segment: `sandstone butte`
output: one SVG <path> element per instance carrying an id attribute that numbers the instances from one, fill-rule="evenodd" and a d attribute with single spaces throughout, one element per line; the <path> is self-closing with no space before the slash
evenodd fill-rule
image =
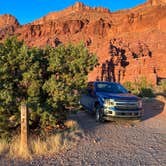
<path id="1" fill-rule="evenodd" d="M 126 81 L 135 81 L 144 75 L 151 83 L 155 84 L 159 81 L 166 78 L 166 0 L 150 0 L 134 8 L 115 12 L 111 12 L 109 9 L 100 7 L 94 8 L 87 6 L 80 2 L 75 3 L 74 5 L 63 10 L 64 11 L 53 12 L 33 22 L 21 26 L 14 16 L 8 14 L 0 15 L 0 41 L 2 42 L 6 37 L 15 35 L 21 40 L 23 39 L 28 46 L 37 46 L 42 47 L 49 44 L 56 48 L 61 42 L 65 44 L 69 42 L 76 43 L 83 41 L 89 50 L 98 56 L 100 65 L 91 72 L 88 77 L 89 81 L 100 80 L 116 81 L 122 83 Z"/>

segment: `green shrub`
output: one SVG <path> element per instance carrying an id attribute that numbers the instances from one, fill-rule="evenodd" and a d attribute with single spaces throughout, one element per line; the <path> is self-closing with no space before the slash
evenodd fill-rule
<path id="1" fill-rule="evenodd" d="M 78 98 L 78 93 L 86 86 L 87 76 L 90 71 L 97 65 L 97 57 L 94 55 L 89 53 L 82 43 L 75 46 L 71 44 L 67 45 L 68 46 L 61 45 L 56 48 L 48 47 L 42 49 L 34 47 L 30 48 L 25 45 L 23 41 L 18 41 L 15 37 L 11 37 L 0 44 L 0 137 L 5 137 L 20 127 L 20 107 L 22 103 L 26 104 L 28 106 L 30 115 L 29 123 L 32 130 L 38 128 L 43 129 L 48 126 L 54 127 L 58 122 L 64 120 L 66 117 L 66 108 L 77 106 L 76 105 Z"/>
<path id="2" fill-rule="evenodd" d="M 123 85 L 127 90 L 132 92 L 134 90 L 133 83 L 128 81 L 129 82 L 125 82 Z"/>
<path id="3" fill-rule="evenodd" d="M 140 77 L 137 81 L 133 82 L 126 82 L 123 84 L 126 89 L 132 92 L 132 93 L 141 97 L 154 97 L 154 93 L 153 86 L 147 81 L 146 77 Z"/>
<path id="4" fill-rule="evenodd" d="M 139 93 L 138 95 L 141 97 L 154 97 L 155 96 L 153 92 L 153 89 L 149 88 L 142 88 Z"/>
<path id="5" fill-rule="evenodd" d="M 161 91 L 166 93 L 166 80 L 162 80 L 160 83 L 160 85 L 159 85 L 161 89 Z"/>

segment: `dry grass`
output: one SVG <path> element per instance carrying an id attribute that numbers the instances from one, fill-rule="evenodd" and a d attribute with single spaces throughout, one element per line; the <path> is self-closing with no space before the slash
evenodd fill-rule
<path id="1" fill-rule="evenodd" d="M 20 141 L 20 136 L 18 136 L 14 138 L 13 139 L 10 143 L 9 145 L 8 143 L 9 148 L 8 153 L 7 155 L 11 158 L 18 158 L 31 159 L 32 157 L 30 151 L 26 151 L 28 150 L 23 148 L 21 150 Z"/>
<path id="2" fill-rule="evenodd" d="M 160 95 L 156 96 L 156 99 L 160 101 L 166 102 L 166 98 L 164 96 Z"/>
<path id="3" fill-rule="evenodd" d="M 4 140 L 0 140 L 0 155 L 4 153 L 9 150 L 9 144 Z"/>
<path id="4" fill-rule="evenodd" d="M 44 141 L 39 138 L 35 140 L 32 140 L 31 143 L 31 150 L 32 154 L 39 155 L 51 154 L 56 152 L 60 150 L 59 149 L 63 148 L 64 145 L 62 143 L 62 134 L 57 134 L 49 137 Z"/>
<path id="5" fill-rule="evenodd" d="M 65 126 L 70 129 L 74 129 L 79 128 L 78 123 L 76 121 L 72 120 L 68 120 L 65 122 Z"/>
<path id="6" fill-rule="evenodd" d="M 0 155 L 4 155 L 3 154 L 4 151 L 8 152 L 5 154 L 11 157 L 9 158 L 18 158 L 31 159 L 34 157 L 32 156 L 50 155 L 57 152 L 61 150 L 67 149 L 75 144 L 79 140 L 83 133 L 79 128 L 77 122 L 71 120 L 66 122 L 66 126 L 71 130 L 68 130 L 64 132 L 49 136 L 44 140 L 43 140 L 40 138 L 32 139 L 31 137 L 29 140 L 30 144 L 29 145 L 29 151 L 24 150 L 20 151 L 20 137 L 18 137 L 14 138 L 12 142 L 9 145 L 7 142 L 0 140 Z"/>

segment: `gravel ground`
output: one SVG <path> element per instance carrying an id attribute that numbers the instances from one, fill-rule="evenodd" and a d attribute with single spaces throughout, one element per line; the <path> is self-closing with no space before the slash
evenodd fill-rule
<path id="1" fill-rule="evenodd" d="M 77 120 L 84 132 L 84 136 L 79 140 L 76 145 L 64 152 L 60 152 L 60 153 L 53 156 L 45 157 L 41 157 L 34 160 L 25 162 L 26 161 L 0 159 L 0 166 L 7 165 L 22 165 L 49 166 L 53 165 L 62 166 L 140 166 L 144 165 L 149 166 L 166 166 L 166 118 L 165 113 L 164 103 L 156 100 L 152 100 L 148 101 L 144 104 L 145 111 L 145 115 L 141 122 L 137 122 L 131 121 L 121 120 L 114 122 L 97 123 L 92 116 L 84 112 L 80 112 L 72 118 Z"/>

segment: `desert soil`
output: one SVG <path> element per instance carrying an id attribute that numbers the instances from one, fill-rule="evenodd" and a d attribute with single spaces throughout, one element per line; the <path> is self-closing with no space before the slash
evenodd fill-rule
<path id="1" fill-rule="evenodd" d="M 13 165 L 25 165 L 29 166 L 33 165 L 38 166 L 46 165 L 69 166 L 140 166 L 165 166 L 166 164 L 166 105 L 165 107 L 166 102 L 163 100 L 152 99 L 154 100 L 147 100 L 144 104 L 145 114 L 141 122 L 130 121 L 124 120 L 119 120 L 115 122 L 111 122 L 99 123 L 95 122 L 94 117 L 82 111 L 71 117 L 77 120 L 84 133 L 80 140 L 78 141 L 76 145 L 69 149 L 52 156 L 46 157 L 40 157 L 31 161 L 14 160 L 0 159 L 0 165 Z"/>

